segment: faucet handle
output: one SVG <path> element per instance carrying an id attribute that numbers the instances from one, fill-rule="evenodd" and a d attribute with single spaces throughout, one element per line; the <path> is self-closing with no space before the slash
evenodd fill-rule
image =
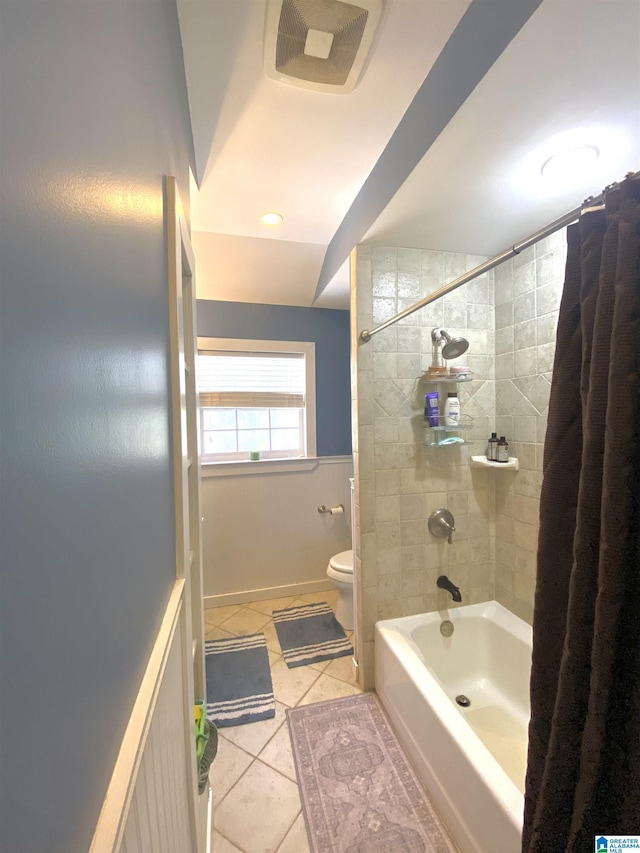
<path id="1" fill-rule="evenodd" d="M 443 518 L 441 523 L 449 530 L 448 539 L 448 544 L 452 544 L 452 535 L 455 530 L 455 524 L 450 524 L 447 520 Z"/>
<path id="2" fill-rule="evenodd" d="M 455 530 L 455 520 L 451 512 L 445 508 L 441 508 L 432 512 L 428 520 L 428 528 L 430 533 L 438 538 L 447 538 L 449 544 L 452 544 L 452 535 Z"/>

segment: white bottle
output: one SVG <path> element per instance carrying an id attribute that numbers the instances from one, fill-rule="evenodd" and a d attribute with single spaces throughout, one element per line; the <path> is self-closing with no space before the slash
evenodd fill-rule
<path id="1" fill-rule="evenodd" d="M 446 426 L 458 426 L 460 419 L 460 403 L 456 392 L 449 392 L 445 403 L 444 414 L 444 422 Z"/>

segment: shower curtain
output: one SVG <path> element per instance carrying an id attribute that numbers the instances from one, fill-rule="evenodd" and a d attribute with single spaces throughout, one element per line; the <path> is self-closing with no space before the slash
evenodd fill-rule
<path id="1" fill-rule="evenodd" d="M 531 714 L 522 852 L 532 853 L 583 853 L 594 850 L 594 836 L 640 833 L 640 180 L 629 178 L 605 196 L 605 209 L 585 213 L 567 230 L 568 249 L 565 284 L 560 308 L 543 469 L 531 687 Z"/>

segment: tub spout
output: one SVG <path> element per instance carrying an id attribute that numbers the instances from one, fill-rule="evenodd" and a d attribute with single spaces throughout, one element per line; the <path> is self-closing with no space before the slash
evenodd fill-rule
<path id="1" fill-rule="evenodd" d="M 439 588 L 447 590 L 452 596 L 454 602 L 462 602 L 462 597 L 459 588 L 452 583 L 446 575 L 440 575 L 437 580 L 437 585 Z"/>

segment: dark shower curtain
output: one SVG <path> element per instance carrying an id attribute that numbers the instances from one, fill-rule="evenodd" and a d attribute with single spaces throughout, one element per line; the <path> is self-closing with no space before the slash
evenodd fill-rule
<path id="1" fill-rule="evenodd" d="M 594 850 L 594 835 L 640 834 L 640 179 L 630 178 L 606 195 L 605 209 L 586 213 L 569 229 L 565 285 L 560 309 L 544 459 L 535 607 L 528 764 L 522 853 L 586 853 Z"/>

